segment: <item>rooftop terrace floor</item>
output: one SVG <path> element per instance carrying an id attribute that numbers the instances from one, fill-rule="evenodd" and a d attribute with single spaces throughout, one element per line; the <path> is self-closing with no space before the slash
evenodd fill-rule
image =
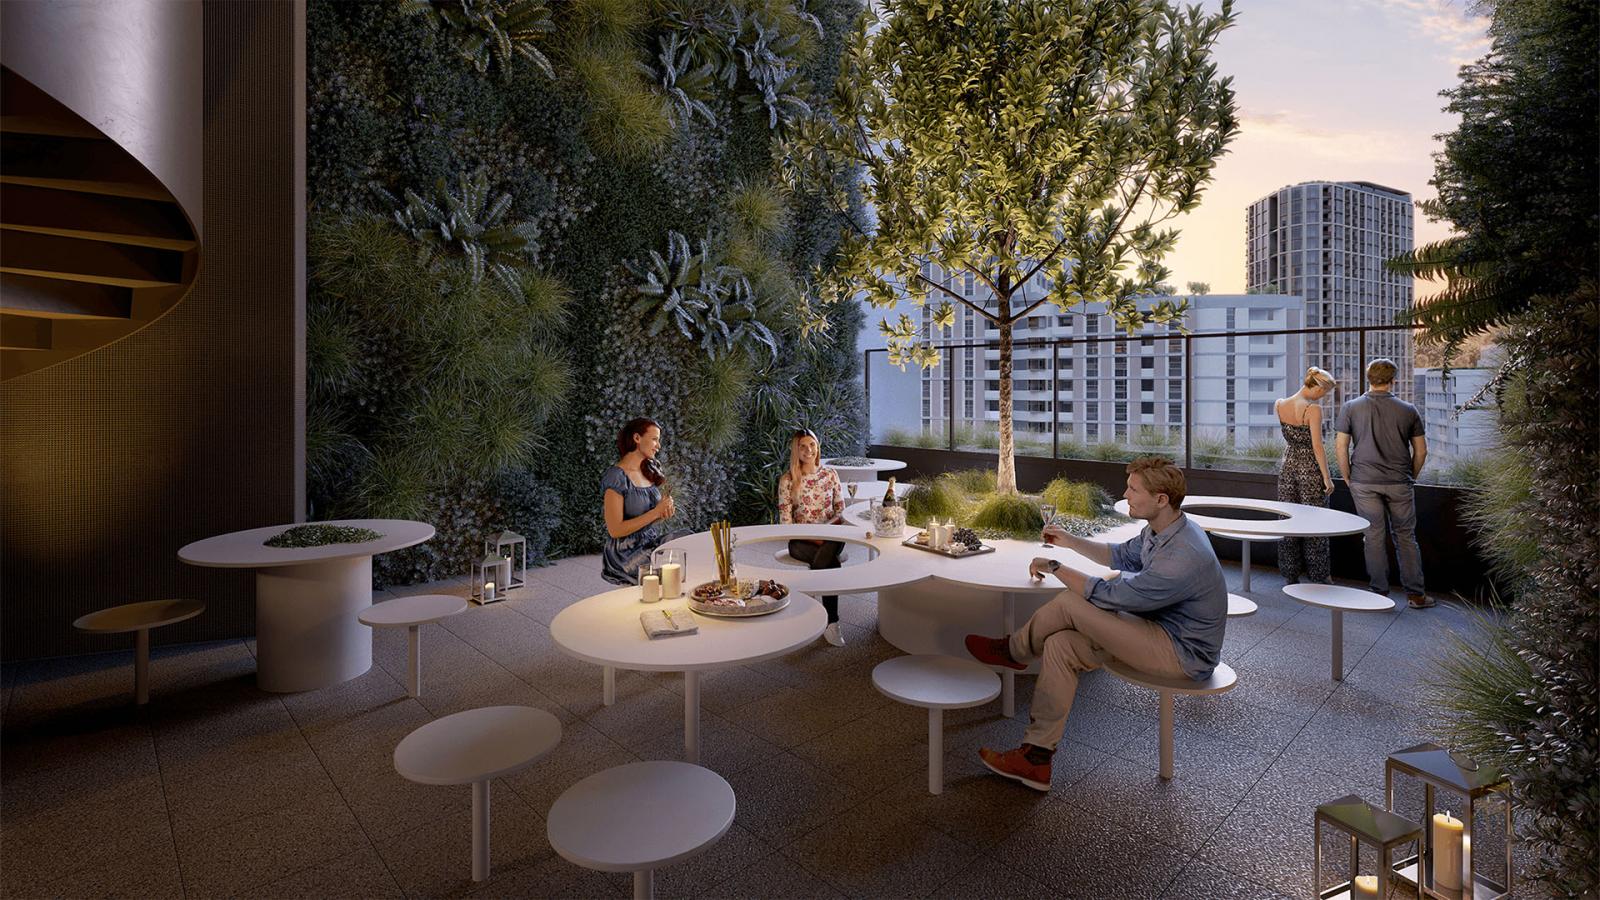
<path id="1" fill-rule="evenodd" d="M 682 757 L 682 676 L 618 672 L 616 705 L 600 705 L 600 670 L 562 654 L 547 625 L 566 604 L 604 589 L 597 557 L 580 557 L 532 571 L 529 586 L 509 599 L 424 627 L 424 695 L 407 699 L 405 632 L 378 630 L 372 670 L 335 688 L 286 696 L 255 689 L 252 640 L 156 648 L 150 706 L 131 709 L 131 652 L 5 665 L 0 839 L 4 844 L 3 893 L 9 896 L 436 896 L 627 897 L 631 880 L 583 870 L 557 858 L 545 838 L 544 817 L 560 792 L 589 773 L 634 760 Z M 738 796 L 736 824 L 708 853 L 657 873 L 658 895 L 718 897 L 1306 897 L 1311 883 L 1313 806 L 1352 792 L 1381 804 L 1386 754 L 1430 737 L 1423 685 L 1429 655 L 1445 648 L 1446 629 L 1467 630 L 1470 618 L 1455 606 L 1346 616 L 1346 681 L 1329 680 L 1329 614 L 1286 598 L 1277 573 L 1257 568 L 1252 584 L 1260 612 L 1228 623 L 1224 657 L 1241 677 L 1233 693 L 1177 701 L 1177 778 L 1158 779 L 1156 695 L 1098 671 L 1085 677 L 1055 764 L 1054 789 L 1046 796 L 988 774 L 976 757 L 977 746 L 1015 747 L 1022 735 L 1034 678 L 1019 678 L 1018 716 L 1005 719 L 995 703 L 945 714 L 946 786 L 940 797 L 926 793 L 926 715 L 882 697 L 869 682 L 873 665 L 899 652 L 876 635 L 874 595 L 843 596 L 844 649 L 817 642 L 785 658 L 710 674 L 702 680 L 702 763 L 726 777 Z M 469 789 L 416 785 L 395 774 L 391 754 L 401 737 L 437 716 L 494 703 L 548 709 L 564 722 L 564 738 L 551 756 L 494 786 L 492 881 L 470 882 Z M 464 581 L 399 588 L 396 593 L 467 593 Z M 1399 811 L 1418 817 L 1421 792 L 1411 792 Z M 1325 852 L 1339 871 L 1344 850 L 1328 840 Z M 1227 566 L 1231 589 L 1238 590 L 1239 569 Z"/>

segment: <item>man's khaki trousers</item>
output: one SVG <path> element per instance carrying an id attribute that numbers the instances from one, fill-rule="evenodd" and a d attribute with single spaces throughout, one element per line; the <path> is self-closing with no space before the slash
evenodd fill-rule
<path id="1" fill-rule="evenodd" d="M 1132 614 L 1112 612 L 1094 606 L 1069 589 L 1058 594 L 1010 638 L 1010 653 L 1019 663 L 1041 659 L 1041 667 L 1030 710 L 1030 724 L 1023 737 L 1027 744 L 1054 749 L 1062 737 L 1078 687 L 1079 673 L 1099 668 L 1107 659 L 1114 657 L 1140 670 L 1161 676 L 1180 677 L 1185 675 L 1169 635 L 1155 622 Z"/>

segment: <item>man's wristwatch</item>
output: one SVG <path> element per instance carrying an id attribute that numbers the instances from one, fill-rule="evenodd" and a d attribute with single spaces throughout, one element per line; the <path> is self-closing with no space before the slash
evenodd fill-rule
<path id="1" fill-rule="evenodd" d="M 1052 558 L 1049 562 L 1049 571 L 1054 574 L 1061 566 L 1061 561 Z"/>

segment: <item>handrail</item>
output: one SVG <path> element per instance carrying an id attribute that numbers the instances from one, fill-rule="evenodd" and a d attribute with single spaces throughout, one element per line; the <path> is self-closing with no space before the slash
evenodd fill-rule
<path id="1" fill-rule="evenodd" d="M 1358 336 L 1357 359 L 1366 360 L 1367 336 L 1368 332 L 1419 331 L 1422 326 L 1384 325 L 1306 327 L 1302 328 L 1254 329 L 1194 333 L 1172 330 L 1148 333 L 1015 338 L 1012 342 L 1012 350 L 1052 348 L 1050 373 L 1052 388 L 1051 413 L 1052 459 L 1060 459 L 1060 402 L 1059 349 L 1077 344 L 1097 345 L 1112 342 L 1132 342 L 1182 340 L 1184 357 L 1183 418 L 1184 469 L 1193 469 L 1193 358 L 1194 341 L 1255 336 L 1292 336 L 1354 334 Z M 947 363 L 945 390 L 947 449 L 956 450 L 955 413 L 955 369 L 953 363 Z M 888 354 L 887 348 L 865 348 L 863 352 L 863 379 L 864 399 L 871 415 L 871 360 L 874 353 Z M 1000 349 L 997 339 L 993 341 L 949 341 L 929 345 L 940 351 L 971 349 Z M 1357 376 L 1357 387 L 1364 392 L 1366 384 L 1365 366 L 1360 366 Z M 974 380 L 987 381 L 987 369 L 973 376 Z M 975 416 L 975 421 L 989 421 Z"/>

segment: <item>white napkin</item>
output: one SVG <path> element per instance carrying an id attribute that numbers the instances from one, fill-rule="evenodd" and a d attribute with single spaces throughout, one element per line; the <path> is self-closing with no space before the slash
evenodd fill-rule
<path id="1" fill-rule="evenodd" d="M 666 636 L 692 634 L 699 629 L 688 608 L 673 610 L 656 609 L 640 612 L 640 621 L 647 635 L 652 639 Z"/>

